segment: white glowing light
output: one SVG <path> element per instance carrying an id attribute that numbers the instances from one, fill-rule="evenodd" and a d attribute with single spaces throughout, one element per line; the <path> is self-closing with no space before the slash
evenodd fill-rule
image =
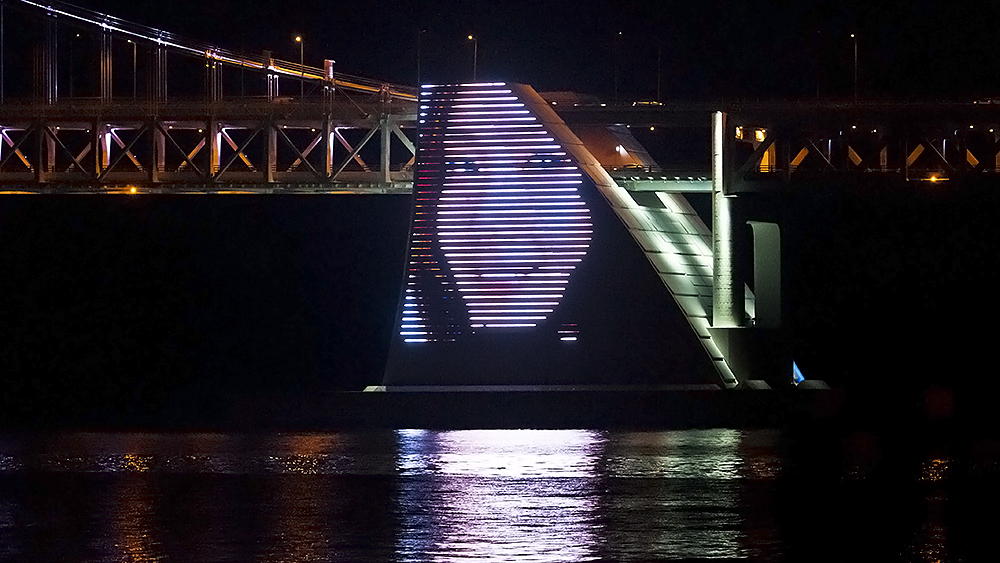
<path id="1" fill-rule="evenodd" d="M 480 84 L 472 86 L 427 87 L 421 97 L 421 112 L 428 113 L 420 131 L 422 159 L 418 156 L 414 234 L 411 240 L 411 277 L 437 285 L 434 300 L 443 292 L 445 299 L 461 297 L 467 304 L 469 328 L 485 329 L 531 328 L 546 320 L 561 300 L 571 272 L 587 253 L 593 233 L 590 213 L 579 192 L 583 175 L 547 130 L 505 84 Z M 407 332 L 426 331 L 429 342 L 437 340 L 423 300 L 419 302 L 420 319 L 408 318 Z M 459 329 L 452 318 L 436 328 L 452 332 Z"/>

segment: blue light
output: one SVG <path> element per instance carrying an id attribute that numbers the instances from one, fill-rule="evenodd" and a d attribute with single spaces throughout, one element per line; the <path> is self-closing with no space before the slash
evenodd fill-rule
<path id="1" fill-rule="evenodd" d="M 797 385 L 805 380 L 804 376 L 795 362 L 793 360 L 792 367 L 792 380 L 793 384 Z"/>

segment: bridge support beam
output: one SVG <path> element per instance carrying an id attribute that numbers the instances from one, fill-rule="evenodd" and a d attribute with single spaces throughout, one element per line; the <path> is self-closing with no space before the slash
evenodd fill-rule
<path id="1" fill-rule="evenodd" d="M 45 104 L 51 105 L 56 103 L 58 98 L 58 63 L 57 20 L 51 16 L 46 18 L 45 25 L 45 35 L 38 63 L 37 80 L 39 96 Z"/>
<path id="2" fill-rule="evenodd" d="M 781 327 L 781 241 L 779 225 L 775 223 L 759 221 L 748 221 L 753 233 L 753 288 L 755 299 L 754 326 L 763 329 L 775 329 Z"/>
<path id="3" fill-rule="evenodd" d="M 392 133 L 392 123 L 389 115 L 383 115 L 379 121 L 381 155 L 380 164 L 381 178 L 382 182 L 387 184 L 391 183 L 390 166 L 390 148 Z"/>
<path id="4" fill-rule="evenodd" d="M 153 67 L 151 77 L 151 101 L 155 104 L 162 104 L 166 102 L 167 96 L 167 50 L 162 47 L 158 46 L 154 49 L 153 56 Z"/>
<path id="5" fill-rule="evenodd" d="M 264 159 L 265 163 L 264 167 L 264 181 L 267 183 L 272 183 L 276 181 L 277 161 L 277 134 L 276 125 L 272 120 L 265 128 L 266 141 Z"/>
<path id="6" fill-rule="evenodd" d="M 334 138 L 333 122 L 329 113 L 324 116 L 323 129 L 323 134 L 324 138 L 323 142 L 324 154 L 324 174 L 327 179 L 331 178 L 333 174 L 335 165 L 334 156 L 334 149 L 335 145 Z"/>
<path id="7" fill-rule="evenodd" d="M 221 165 L 221 155 L 222 145 L 221 124 L 216 119 L 211 119 L 206 130 L 206 142 L 209 148 L 209 176 L 214 179 L 219 173 Z"/>
<path id="8" fill-rule="evenodd" d="M 273 62 L 272 52 L 266 49 L 263 53 L 263 63 L 266 74 L 267 86 L 267 97 L 269 101 L 279 96 L 278 85 L 279 87 L 278 75 L 272 72 Z"/>
<path id="9" fill-rule="evenodd" d="M 736 245 L 736 232 L 734 228 L 733 205 L 733 197 L 726 195 L 726 185 L 729 180 L 729 167 L 730 153 L 727 146 L 732 143 L 733 134 L 729 130 L 727 115 L 723 112 L 715 112 L 712 116 L 712 232 L 713 254 L 713 295 L 712 326 L 717 328 L 730 327 L 739 327 L 744 325 L 744 285 L 737 274 Z"/>
<path id="10" fill-rule="evenodd" d="M 112 97 L 113 89 L 112 57 L 112 37 L 109 32 L 101 33 L 100 52 L 100 98 L 102 102 L 106 103 L 110 101 Z"/>
<path id="11" fill-rule="evenodd" d="M 211 59 L 206 59 L 206 93 L 209 103 L 217 102 L 222 96 L 222 71 L 221 64 Z"/>
<path id="12" fill-rule="evenodd" d="M 156 125 L 156 117 L 149 121 L 148 129 L 150 133 L 150 149 L 151 161 L 148 167 L 149 181 L 152 183 L 158 183 L 162 181 L 162 175 L 165 170 L 166 146 L 166 140 L 163 133 Z"/>

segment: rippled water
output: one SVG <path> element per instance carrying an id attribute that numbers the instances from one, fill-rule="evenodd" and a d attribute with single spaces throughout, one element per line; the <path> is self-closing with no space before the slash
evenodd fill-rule
<path id="1" fill-rule="evenodd" d="M 916 460 L 912 471 L 875 479 L 881 456 L 860 437 L 841 442 L 830 471 L 823 456 L 791 454 L 784 437 L 776 431 L 717 430 L 660 432 L 544 431 L 386 431 L 252 435 L 220 434 L 122 434 L 75 433 L 0 437 L 0 561 L 276 561 L 545 561 L 718 559 L 795 560 L 856 553 L 866 541 L 865 553 L 918 561 L 951 560 L 975 546 L 954 523 L 973 522 L 976 505 L 947 485 L 952 459 L 938 457 Z"/>

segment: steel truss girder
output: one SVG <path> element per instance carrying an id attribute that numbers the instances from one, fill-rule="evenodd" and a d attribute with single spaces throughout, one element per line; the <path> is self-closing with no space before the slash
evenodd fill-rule
<path id="1" fill-rule="evenodd" d="M 5 151 L 7 154 L 0 159 L 0 170 L 12 156 L 16 155 L 28 170 L 28 172 L 34 172 L 34 167 L 20 149 L 21 145 L 29 138 L 33 130 L 34 126 L 24 130 L 24 135 L 16 144 L 7 132 L 14 129 L 0 130 L 0 137 L 2 137 L 2 141 L 8 145 L 9 150 Z"/>
<path id="2" fill-rule="evenodd" d="M 904 181 L 934 181 L 966 179 L 985 174 L 1000 174 L 1000 118 L 976 123 L 920 124 L 874 123 L 870 120 L 861 125 L 837 124 L 831 127 L 817 127 L 816 123 L 790 123 L 737 116 L 728 120 L 725 149 L 729 155 L 727 169 L 727 193 L 776 189 L 799 178 L 814 178 L 810 171 L 859 177 L 870 175 L 899 178 Z"/>
<path id="3" fill-rule="evenodd" d="M 356 127 L 338 125 L 331 119 L 274 119 L 270 117 L 227 119 L 214 116 L 176 119 L 163 116 L 83 120 L 77 117 L 50 117 L 26 122 L 5 120 L 0 112 L 0 183 L 79 184 L 109 185 L 126 183 L 130 185 L 191 184 L 242 182 L 277 184 L 300 182 L 315 184 L 389 185 L 410 180 L 406 173 L 391 172 L 385 165 L 389 160 L 389 146 L 395 136 L 412 156 L 416 148 L 401 126 L 409 121 L 391 114 L 368 116 L 361 140 L 353 143 L 344 135 L 348 129 L 360 130 Z M 380 141 L 380 166 L 373 170 L 362 157 L 362 152 L 377 136 Z M 11 169 L 9 163 L 16 157 L 25 167 L 19 171 Z M 335 144 L 348 151 L 334 157 Z M 311 131 L 307 138 L 291 131 Z M 238 171 L 232 168 L 239 160 L 243 164 Z M 324 153 L 317 164 L 316 152 Z M 70 164 L 56 164 L 56 158 Z"/>

